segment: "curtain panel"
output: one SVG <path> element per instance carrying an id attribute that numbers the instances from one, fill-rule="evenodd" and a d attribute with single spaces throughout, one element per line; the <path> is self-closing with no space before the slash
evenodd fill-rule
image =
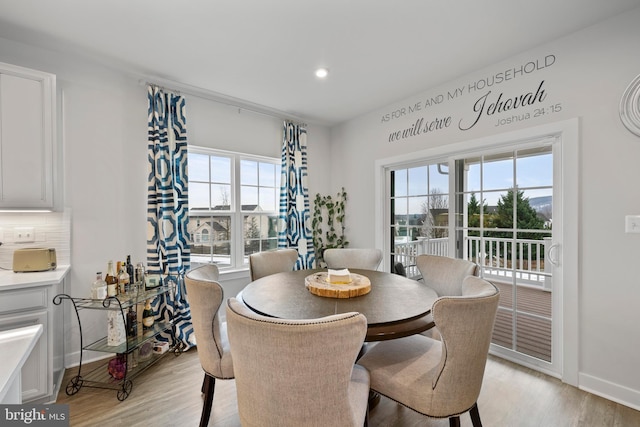
<path id="1" fill-rule="evenodd" d="M 310 208 L 307 181 L 307 133 L 305 127 L 289 122 L 284 122 L 283 132 L 281 182 L 279 213 L 279 225 L 278 248 L 297 248 L 299 256 L 295 269 L 306 269 L 313 268 L 315 261 L 310 215 Z"/>
<path id="2" fill-rule="evenodd" d="M 148 85 L 148 190 L 147 213 L 147 269 L 149 274 L 163 275 L 167 280 L 176 282 L 176 293 L 171 295 L 169 299 L 157 298 L 153 305 L 154 310 L 159 318 L 174 320 L 174 334 L 177 346 L 187 350 L 193 343 L 193 330 L 189 305 L 186 298 L 183 279 L 184 273 L 190 268 L 190 240 L 188 232 L 188 176 L 187 157 L 186 102 L 182 96 L 166 91 L 158 86 Z"/>

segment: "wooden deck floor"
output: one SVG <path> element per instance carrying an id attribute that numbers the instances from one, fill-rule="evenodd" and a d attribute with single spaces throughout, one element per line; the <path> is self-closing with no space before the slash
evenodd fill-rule
<path id="1" fill-rule="evenodd" d="M 516 337 L 513 336 L 513 296 L 514 290 L 512 284 L 496 281 L 491 281 L 501 290 L 500 303 L 495 323 L 492 343 L 550 362 L 551 358 L 551 292 L 522 286 L 516 286 Z"/>

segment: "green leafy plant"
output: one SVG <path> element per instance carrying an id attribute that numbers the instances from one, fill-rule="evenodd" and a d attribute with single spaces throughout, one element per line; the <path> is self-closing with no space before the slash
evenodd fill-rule
<path id="1" fill-rule="evenodd" d="M 323 264 L 323 254 L 326 249 L 333 248 L 342 248 L 347 246 L 349 242 L 345 239 L 345 211 L 347 196 L 345 189 L 343 188 L 337 194 L 335 200 L 331 195 L 323 196 L 316 194 L 314 201 L 314 209 L 312 221 L 312 233 L 317 265 Z"/>

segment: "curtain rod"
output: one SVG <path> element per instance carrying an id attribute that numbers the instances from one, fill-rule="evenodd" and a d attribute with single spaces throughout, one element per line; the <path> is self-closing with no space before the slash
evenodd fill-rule
<path id="1" fill-rule="evenodd" d="M 182 94 L 186 94 L 218 103 L 224 105 L 259 114 L 264 115 L 282 120 L 289 120 L 305 127 L 307 126 L 305 119 L 284 112 L 279 110 L 242 100 L 241 99 L 225 95 L 206 89 L 186 84 L 159 78 L 149 78 L 145 79 L 141 78 L 138 83 L 142 86 L 147 85 L 154 85 Z"/>

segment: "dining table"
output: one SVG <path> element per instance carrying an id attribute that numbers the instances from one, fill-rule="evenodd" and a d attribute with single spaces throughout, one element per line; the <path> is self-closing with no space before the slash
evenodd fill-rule
<path id="1" fill-rule="evenodd" d="M 438 297 L 436 292 L 423 283 L 396 274 L 371 270 L 349 269 L 350 273 L 365 277 L 370 283 L 370 289 L 366 294 L 345 298 L 321 296 L 312 293 L 307 287 L 308 280 L 319 274 L 326 273 L 327 269 L 308 269 L 277 273 L 263 277 L 248 284 L 236 297 L 256 313 L 271 317 L 291 319 L 309 319 L 350 312 L 361 312 L 367 319 L 367 333 L 364 341 L 371 342 L 399 338 L 422 332 L 434 326 L 430 313 L 432 305 Z"/>

